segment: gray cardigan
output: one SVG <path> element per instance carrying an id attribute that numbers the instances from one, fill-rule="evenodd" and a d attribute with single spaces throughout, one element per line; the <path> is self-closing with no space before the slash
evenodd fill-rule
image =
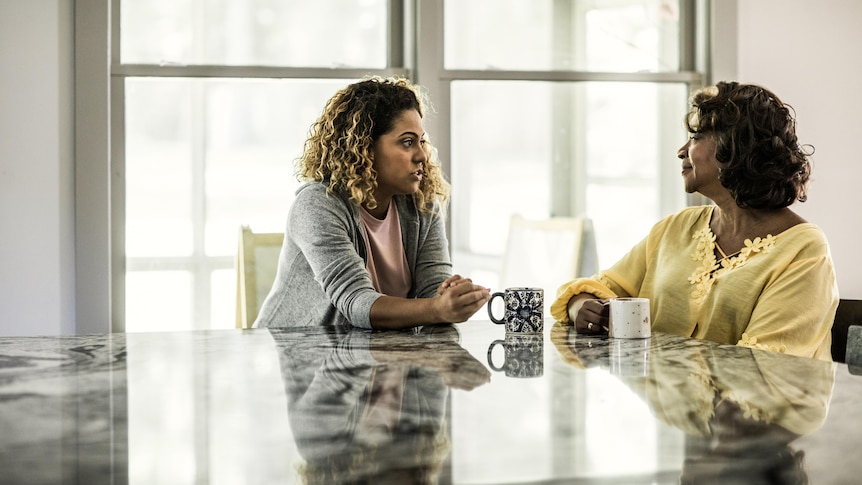
<path id="1" fill-rule="evenodd" d="M 366 266 L 367 257 L 358 206 L 343 195 L 327 193 L 325 184 L 313 181 L 300 187 L 289 213 L 283 246 L 273 287 L 264 302 L 254 327 L 281 327 L 331 324 L 343 318 L 356 327 L 371 328 L 370 311 L 372 304 L 382 295 L 373 288 Z M 412 196 L 396 196 L 394 200 L 399 216 L 406 259 L 412 275 L 412 286 L 408 294 L 410 298 L 432 297 L 441 283 L 452 273 L 444 222 L 437 206 L 433 214 L 418 211 Z"/>

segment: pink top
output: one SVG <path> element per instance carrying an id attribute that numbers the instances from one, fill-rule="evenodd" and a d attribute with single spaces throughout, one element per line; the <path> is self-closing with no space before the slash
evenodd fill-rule
<path id="1" fill-rule="evenodd" d="M 379 292 L 386 295 L 400 297 L 406 297 L 411 287 L 412 276 L 409 269 L 404 250 L 400 225 L 400 219 L 394 202 L 390 202 L 386 217 L 381 220 L 377 219 L 361 207 L 360 213 L 365 235 L 365 242 L 368 255 L 367 269 L 374 287 Z"/>

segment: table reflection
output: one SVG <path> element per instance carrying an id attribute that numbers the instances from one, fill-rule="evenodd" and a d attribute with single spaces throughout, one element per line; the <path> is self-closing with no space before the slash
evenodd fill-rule
<path id="1" fill-rule="evenodd" d="M 490 381 L 490 372 L 458 344 L 459 333 L 453 326 L 420 328 L 416 331 L 394 332 L 379 332 L 363 330 L 304 332 L 298 340 L 296 332 L 272 330 L 284 379 L 288 402 L 289 420 L 298 449 L 306 463 L 298 468 L 303 481 L 310 484 L 355 483 L 406 484 L 437 483 L 451 449 L 447 420 L 447 401 L 450 388 L 469 391 Z"/>
<path id="2" fill-rule="evenodd" d="M 686 448 L 680 483 L 808 483 L 803 451 L 794 449 L 790 444 L 798 438 L 816 431 L 824 424 L 832 395 L 836 365 L 733 346 L 702 346 L 693 341 L 659 335 L 650 339 L 625 341 L 603 337 L 576 336 L 573 327 L 557 323 L 551 331 L 551 339 L 564 361 L 578 368 L 599 367 L 614 369 L 614 363 L 640 367 L 647 361 L 648 372 L 636 377 L 629 373 L 618 377 L 646 401 L 656 418 L 685 432 Z M 623 356 L 612 354 L 622 346 Z"/>
<path id="3" fill-rule="evenodd" d="M 847 366 L 659 333 L 641 341 L 576 336 L 568 325 L 548 324 L 542 340 L 507 338 L 502 328 L 485 320 L 463 324 L 399 332 L 369 331 L 339 325 L 278 329 L 233 330 L 0 339 L 0 483 L 273 483 L 608 484 L 631 483 L 857 483 L 862 464 L 853 451 L 862 446 L 862 377 L 852 375 Z"/>

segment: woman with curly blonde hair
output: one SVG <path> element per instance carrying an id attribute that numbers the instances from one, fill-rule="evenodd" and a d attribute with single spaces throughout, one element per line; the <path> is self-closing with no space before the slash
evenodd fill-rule
<path id="1" fill-rule="evenodd" d="M 254 326 L 265 327 L 299 326 L 331 323 L 344 316 L 353 326 L 368 328 L 402 328 L 465 321 L 490 299 L 489 290 L 452 273 L 443 210 L 449 196 L 449 185 L 444 179 L 433 148 L 427 140 L 422 123 L 425 107 L 422 90 L 405 79 L 373 77 L 346 86 L 328 101 L 320 118 L 313 124 L 297 166 L 297 177 L 304 182 L 290 211 L 276 279 Z"/>

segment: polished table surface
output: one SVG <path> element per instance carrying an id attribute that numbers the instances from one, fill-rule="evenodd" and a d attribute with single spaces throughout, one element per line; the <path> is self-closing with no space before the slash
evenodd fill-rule
<path id="1" fill-rule="evenodd" d="M 859 483 L 862 472 L 862 379 L 852 367 L 661 334 L 642 341 L 576 336 L 569 326 L 548 322 L 540 337 L 506 337 L 502 328 L 487 321 L 471 321 L 462 325 L 400 332 L 375 332 L 339 326 L 286 329 L 225 330 L 56 337 L 0 338 L 0 483 L 282 484 L 299 483 L 437 483 L 492 484 L 517 483 L 802 483 L 827 484 Z"/>

